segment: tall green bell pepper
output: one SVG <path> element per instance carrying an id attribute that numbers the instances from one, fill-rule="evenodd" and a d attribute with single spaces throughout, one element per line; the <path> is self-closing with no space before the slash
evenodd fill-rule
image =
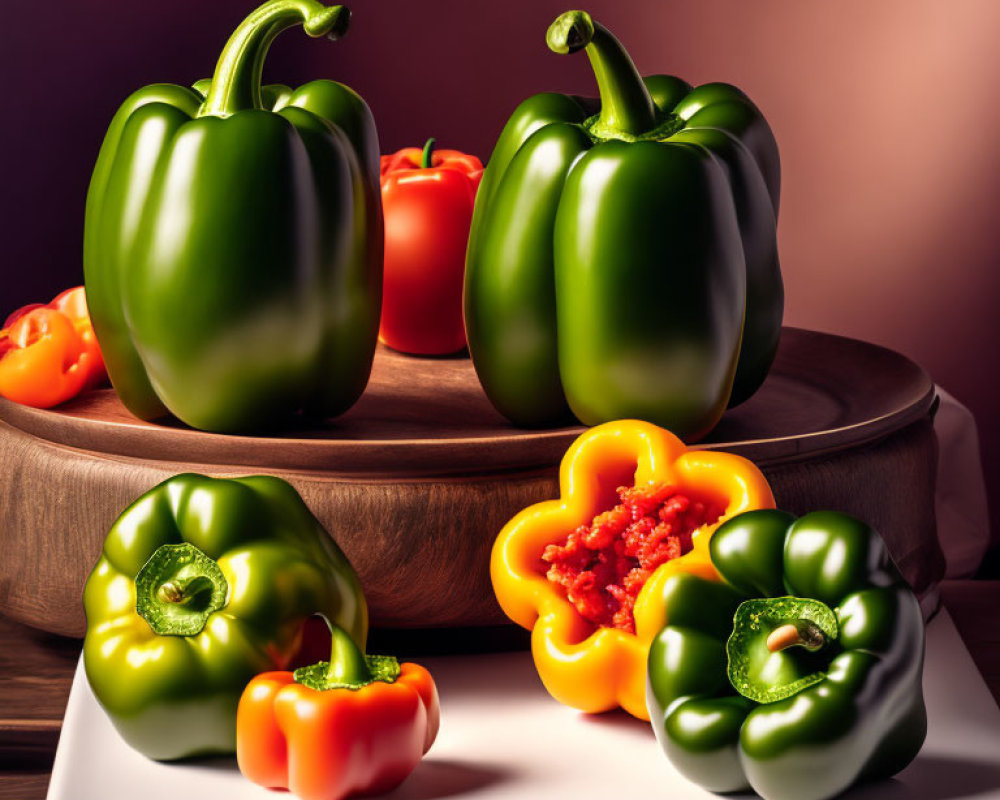
<path id="1" fill-rule="evenodd" d="M 125 741 L 152 759 L 167 760 L 234 751 L 237 703 L 248 681 L 261 671 L 286 669 L 300 647 L 304 621 L 316 613 L 346 630 L 363 649 L 367 631 L 367 608 L 357 577 L 346 558 L 290 485 L 278 478 L 261 476 L 225 480 L 184 473 L 169 479 L 137 499 L 112 526 L 83 593 L 88 626 L 83 650 L 86 673 L 94 693 Z"/>
<path id="2" fill-rule="evenodd" d="M 813 512 L 798 519 L 778 510 L 744 512 L 718 528 L 710 543 L 711 559 L 725 584 L 680 574 L 671 578 L 665 594 L 667 624 L 653 641 L 649 656 L 647 700 L 655 735 L 674 767 L 686 777 L 714 792 L 753 790 L 767 800 L 826 800 L 858 781 L 886 778 L 906 767 L 920 750 L 927 730 L 921 683 L 925 633 L 918 602 L 887 554 L 882 537 L 861 521 L 837 512 Z"/>
<path id="3" fill-rule="evenodd" d="M 494 407 L 516 424 L 533 427 L 559 423 L 571 413 L 588 425 L 620 418 L 642 418 L 692 440 L 711 430 L 727 406 L 746 400 L 763 382 L 778 347 L 784 296 L 775 240 L 780 172 L 776 142 L 763 116 L 741 90 L 718 82 L 693 88 L 678 78 L 661 75 L 642 78 L 616 37 L 582 11 L 570 11 L 557 18 L 548 31 L 548 46 L 557 53 L 587 52 L 597 79 L 600 101 L 551 93 L 535 95 L 518 106 L 500 136 L 478 190 L 466 264 L 465 313 L 469 349 L 478 375 Z"/>
<path id="4" fill-rule="evenodd" d="M 378 142 L 371 113 L 363 100 L 346 85 L 318 79 L 294 91 L 281 85 L 261 87 L 261 67 L 270 44 L 282 30 L 301 23 L 309 35 L 335 38 L 346 31 L 350 12 L 342 6 L 325 7 L 315 0 L 268 0 L 238 27 L 221 54 L 213 79 L 188 88 L 167 84 L 150 85 L 132 94 L 115 114 L 101 149 L 87 196 L 84 244 L 85 283 L 89 308 L 112 382 L 124 404 L 139 417 L 152 420 L 169 412 L 195 428 L 224 432 L 278 426 L 300 411 L 326 418 L 346 411 L 362 393 L 369 377 L 380 318 L 382 243 Z"/>

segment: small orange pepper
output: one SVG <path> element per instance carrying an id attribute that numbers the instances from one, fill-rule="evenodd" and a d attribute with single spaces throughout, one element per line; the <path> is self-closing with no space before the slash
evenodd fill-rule
<path id="1" fill-rule="evenodd" d="M 423 666 L 399 662 L 391 656 L 364 656 L 344 630 L 332 626 L 332 659 L 291 672 L 269 672 L 256 676 L 245 688 L 237 710 L 237 762 L 244 776 L 263 787 L 287 789 L 303 800 L 335 800 L 357 794 L 380 794 L 395 788 L 410 774 L 433 743 L 439 727 L 440 714 L 438 694 L 433 679 Z"/>
<path id="2" fill-rule="evenodd" d="M 39 408 L 50 408 L 81 392 L 92 372 L 93 356 L 86 348 L 72 321 L 61 312 L 45 307 L 35 309 L 18 318 L 11 327 L 0 332 L 0 394 L 15 402 Z"/>
<path id="3" fill-rule="evenodd" d="M 21 404 L 42 408 L 49 408 L 67 400 L 84 390 L 95 387 L 107 378 L 104 363 L 87 310 L 83 286 L 64 291 L 47 305 L 34 304 L 21 308 L 8 317 L 5 328 L 0 329 L 0 395 Z"/>
<path id="4" fill-rule="evenodd" d="M 772 492 L 762 473 L 747 459 L 717 451 L 688 449 L 677 437 L 656 425 L 627 419 L 598 425 L 578 437 L 562 459 L 560 471 L 560 498 L 530 506 L 515 516 L 500 532 L 491 555 L 491 578 L 500 607 L 514 622 L 532 631 L 531 644 L 536 669 L 545 687 L 557 701 L 593 714 L 619 707 L 638 718 L 649 720 L 645 699 L 646 665 L 650 642 L 666 623 L 663 607 L 664 584 L 674 573 L 687 572 L 709 580 L 720 580 L 709 558 L 708 543 L 711 535 L 722 521 L 748 510 L 775 507 Z M 693 533 L 690 551 L 657 567 L 639 592 L 634 605 L 635 633 L 594 624 L 580 615 L 560 585 L 548 580 L 542 555 L 548 545 L 563 543 L 570 533 L 616 505 L 618 486 L 668 485 L 709 499 L 725 512 L 715 523 L 704 525 Z"/>

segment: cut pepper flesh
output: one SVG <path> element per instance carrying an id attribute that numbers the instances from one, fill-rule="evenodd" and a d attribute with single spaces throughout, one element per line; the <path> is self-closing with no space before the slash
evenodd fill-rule
<path id="1" fill-rule="evenodd" d="M 634 606 L 636 598 L 651 574 L 662 564 L 686 554 L 692 549 L 692 535 L 699 527 L 716 522 L 725 510 L 710 501 L 696 498 L 679 490 L 672 485 L 651 485 L 617 488 L 619 503 L 571 532 L 561 544 L 549 544 L 540 558 L 547 564 L 546 578 L 565 588 L 567 598 L 581 616 L 598 626 L 617 628 L 630 633 L 635 633 Z"/>

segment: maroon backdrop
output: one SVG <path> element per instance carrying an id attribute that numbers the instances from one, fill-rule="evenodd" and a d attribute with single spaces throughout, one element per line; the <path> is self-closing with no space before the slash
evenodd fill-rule
<path id="1" fill-rule="evenodd" d="M 782 149 L 783 184 L 780 244 L 787 289 L 787 322 L 869 339 L 900 350 L 918 361 L 974 411 L 979 422 L 995 523 L 1000 518 L 1000 384 L 991 368 L 1000 346 L 996 309 L 1000 298 L 1000 148 L 994 144 L 1000 125 L 999 3 L 989 0 L 942 3 L 937 0 L 843 0 L 835 4 L 780 0 L 593 0 L 587 8 L 625 40 L 642 72 L 674 72 L 693 82 L 724 80 L 742 86 L 768 115 Z M 0 71 L 8 81 L 0 137 L 4 253 L 0 273 L 0 311 L 43 298 L 81 280 L 82 216 L 87 180 L 105 128 L 118 103 L 135 87 L 158 80 L 185 83 L 209 75 L 220 47 L 254 0 L 91 1 L 72 3 L 21 3 L 8 7 L 0 34 Z M 369 101 L 378 122 L 383 151 L 420 143 L 428 136 L 486 157 L 503 120 L 520 99 L 541 89 L 593 93 L 593 80 L 584 56 L 554 56 L 543 44 L 546 25 L 567 5 L 549 0 L 498 2 L 357 0 L 352 30 L 342 42 L 313 41 L 292 30 L 275 42 L 266 77 L 294 84 L 316 77 L 332 77 L 352 85 Z"/>

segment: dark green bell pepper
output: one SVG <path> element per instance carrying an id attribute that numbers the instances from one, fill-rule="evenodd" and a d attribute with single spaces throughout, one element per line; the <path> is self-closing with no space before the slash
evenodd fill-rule
<path id="1" fill-rule="evenodd" d="M 650 645 L 647 698 L 654 733 L 673 766 L 687 778 L 716 793 L 752 789 L 767 800 L 826 800 L 859 781 L 887 778 L 903 769 L 917 756 L 926 735 L 926 715 L 921 686 L 925 631 L 918 602 L 888 555 L 882 538 L 864 522 L 838 512 L 813 512 L 798 519 L 778 510 L 744 512 L 721 525 L 710 540 L 711 560 L 725 582 L 713 582 L 682 573 L 671 578 L 665 592 L 667 624 Z"/>
<path id="2" fill-rule="evenodd" d="M 358 580 L 347 559 L 291 486 L 278 478 L 261 476 L 225 480 L 184 473 L 170 479 L 138 498 L 111 527 L 84 591 L 87 631 L 83 649 L 86 674 L 96 697 L 127 744 L 151 758 L 165 760 L 235 752 L 237 702 L 250 678 L 264 671 L 287 668 L 300 647 L 305 619 L 317 614 L 345 630 L 364 649 L 367 630 L 367 606 Z"/>
<path id="3" fill-rule="evenodd" d="M 114 117 L 100 151 L 87 198 L 84 244 L 85 285 L 90 312 L 113 384 L 124 404 L 137 416 L 150 420 L 170 413 L 193 427 L 225 433 L 283 425 L 300 411 L 319 417 L 335 416 L 351 407 L 366 386 L 377 340 L 381 301 L 382 239 L 378 143 L 372 116 L 365 102 L 349 88 L 329 80 L 315 80 L 294 91 L 282 85 L 261 87 L 261 68 L 270 43 L 283 29 L 302 24 L 309 35 L 335 38 L 345 32 L 350 14 L 343 6 L 327 7 L 313 0 L 269 0 L 236 29 L 222 53 L 213 78 L 189 88 L 167 84 L 150 85 L 130 95 Z"/>
<path id="4" fill-rule="evenodd" d="M 692 440 L 712 429 L 727 406 L 746 400 L 763 382 L 777 349 L 783 310 L 783 289 L 775 241 L 780 173 L 777 145 L 763 116 L 741 90 L 718 82 L 693 88 L 678 78 L 661 75 L 642 78 L 616 38 L 581 10 L 562 14 L 548 30 L 548 47 L 561 54 L 586 49 L 597 79 L 600 101 L 551 93 L 535 95 L 519 105 L 500 135 L 478 191 L 468 248 L 464 303 L 469 348 L 478 376 L 495 407 L 516 425 L 545 426 L 567 420 L 570 412 L 588 426 L 617 418 L 644 418 Z"/>

